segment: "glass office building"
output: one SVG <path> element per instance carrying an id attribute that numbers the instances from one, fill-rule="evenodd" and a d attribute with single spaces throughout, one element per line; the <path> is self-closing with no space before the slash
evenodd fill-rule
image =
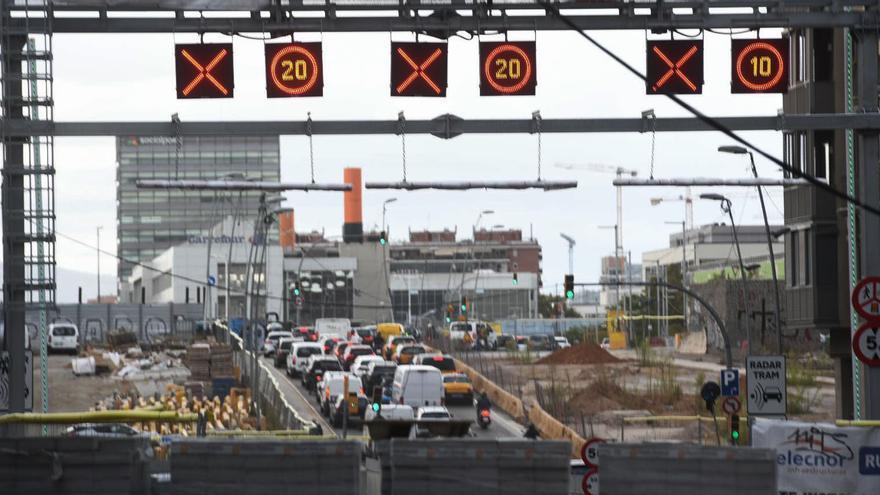
<path id="1" fill-rule="evenodd" d="M 135 181 L 139 179 L 212 179 L 229 178 L 277 182 L 280 178 L 280 142 L 278 136 L 221 136 L 180 138 L 157 136 L 143 137 L 117 137 L 117 253 L 126 260 L 146 262 L 172 246 L 190 242 L 200 243 L 205 241 L 208 229 L 237 210 L 240 217 L 251 218 L 256 214 L 259 204 L 260 192 L 245 193 L 144 189 L 137 188 Z M 132 269 L 132 263 L 119 260 L 117 272 L 120 301 L 133 300 L 126 283 Z"/>

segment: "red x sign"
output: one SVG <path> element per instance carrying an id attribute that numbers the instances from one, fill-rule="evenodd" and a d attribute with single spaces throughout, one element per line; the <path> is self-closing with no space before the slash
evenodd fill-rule
<path id="1" fill-rule="evenodd" d="M 175 54 L 177 89 L 177 95 L 178 99 L 197 98 L 228 98 L 233 96 L 234 82 L 233 69 L 232 44 L 183 44 L 175 45 Z"/>
<path id="2" fill-rule="evenodd" d="M 703 40 L 669 40 L 665 41 L 647 41 L 647 53 L 646 90 L 647 94 L 701 94 L 703 82 Z"/>
<path id="3" fill-rule="evenodd" d="M 440 97 L 445 96 L 447 81 L 447 43 L 391 43 L 391 96 L 421 96 Z"/>

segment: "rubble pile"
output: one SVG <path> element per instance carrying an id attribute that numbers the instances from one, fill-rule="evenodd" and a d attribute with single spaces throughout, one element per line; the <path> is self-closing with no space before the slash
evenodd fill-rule
<path id="1" fill-rule="evenodd" d="M 195 343 L 187 348 L 187 356 L 186 363 L 191 373 L 192 380 L 201 381 L 206 381 L 210 380 L 210 366 L 211 348 L 209 344 L 205 343 Z"/>

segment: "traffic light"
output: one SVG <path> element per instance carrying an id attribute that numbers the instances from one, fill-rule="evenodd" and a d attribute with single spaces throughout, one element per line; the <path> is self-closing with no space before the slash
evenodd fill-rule
<path id="1" fill-rule="evenodd" d="M 518 273 L 516 272 L 513 273 L 512 281 L 512 285 L 518 285 Z"/>
<path id="2" fill-rule="evenodd" d="M 460 302 L 460 309 L 462 314 L 466 313 L 467 311 L 468 306 L 467 305 L 467 301 L 466 297 L 462 296 Z"/>
<path id="3" fill-rule="evenodd" d="M 386 233 L 385 231 L 381 231 L 379 234 L 379 241 L 380 245 L 386 245 L 387 242 Z"/>
<path id="4" fill-rule="evenodd" d="M 381 416 L 382 396 L 383 391 L 381 386 L 377 386 L 373 388 L 372 395 L 372 399 L 371 408 L 377 416 Z"/>
<path id="5" fill-rule="evenodd" d="M 293 287 L 292 292 L 294 296 L 300 296 L 302 291 L 301 292 L 301 287 L 299 282 L 295 282 Z"/>
<path id="6" fill-rule="evenodd" d="M 736 414 L 731 415 L 730 434 L 731 445 L 737 445 L 740 438 L 740 430 L 739 432 L 740 424 L 740 417 Z"/>
<path id="7" fill-rule="evenodd" d="M 574 274 L 566 274 L 564 278 L 564 290 L 566 299 L 574 299 Z"/>
<path id="8" fill-rule="evenodd" d="M 454 312 L 453 306 L 452 304 L 448 304 L 446 314 L 446 320 L 447 324 L 451 323 Z"/>

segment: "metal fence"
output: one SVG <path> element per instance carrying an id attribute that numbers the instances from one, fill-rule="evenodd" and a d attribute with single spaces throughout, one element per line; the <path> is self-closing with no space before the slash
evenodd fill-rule
<path id="1" fill-rule="evenodd" d="M 315 423 L 300 416 L 294 408 L 288 403 L 283 394 L 276 379 L 266 366 L 259 361 L 257 353 L 252 352 L 246 342 L 238 335 L 232 332 L 225 326 L 221 324 L 213 324 L 215 338 L 219 341 L 230 344 L 233 350 L 233 363 L 241 372 L 241 383 L 255 391 L 255 398 L 260 415 L 266 418 L 267 425 L 270 429 L 295 430 L 305 429 L 315 431 L 317 427 Z"/>

